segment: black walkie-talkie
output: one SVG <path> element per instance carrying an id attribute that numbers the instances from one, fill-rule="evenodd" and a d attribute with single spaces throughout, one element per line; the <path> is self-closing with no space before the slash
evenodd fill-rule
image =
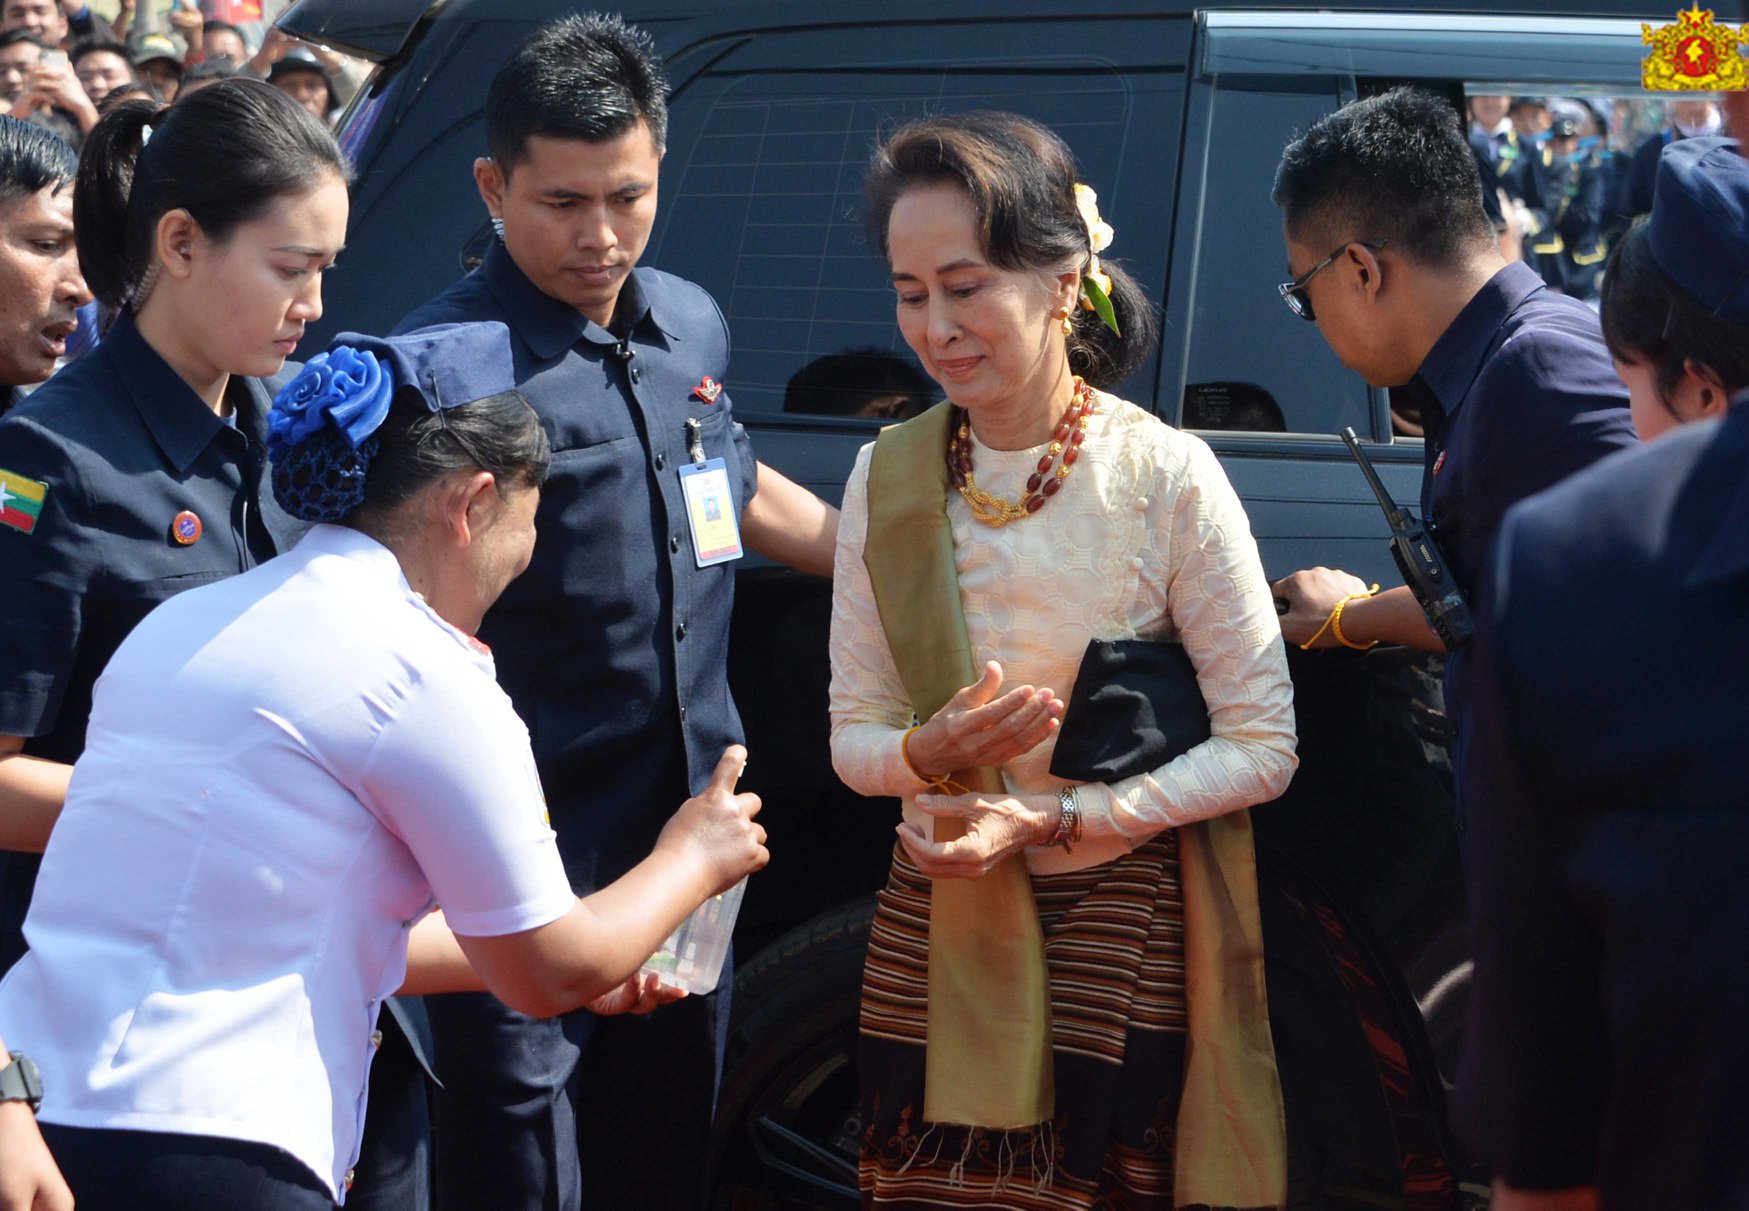
<path id="1" fill-rule="evenodd" d="M 1474 626 L 1470 607 L 1429 527 L 1394 502 L 1359 444 L 1352 428 L 1343 428 L 1341 435 L 1384 511 L 1391 532 L 1390 550 L 1405 582 L 1421 606 L 1431 628 L 1438 634 L 1449 652 L 1462 647 L 1471 637 Z"/>

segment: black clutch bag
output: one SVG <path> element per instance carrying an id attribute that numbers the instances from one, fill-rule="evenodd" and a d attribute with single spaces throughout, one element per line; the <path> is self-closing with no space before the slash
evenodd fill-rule
<path id="1" fill-rule="evenodd" d="M 1190 659 L 1180 643 L 1142 640 L 1094 641 L 1087 647 L 1063 719 L 1050 768 L 1051 775 L 1074 782 L 1111 782 L 1156 769 L 1211 737 L 1208 709 Z"/>

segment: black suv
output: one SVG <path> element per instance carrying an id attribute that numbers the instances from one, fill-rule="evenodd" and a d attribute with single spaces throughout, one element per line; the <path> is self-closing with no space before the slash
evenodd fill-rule
<path id="1" fill-rule="evenodd" d="M 1173 0 L 618 0 L 612 6 L 655 35 L 674 85 L 659 219 L 643 261 L 702 283 L 723 306 L 735 342 L 728 387 L 763 460 L 836 502 L 857 451 L 884 423 L 834 403 L 821 378 L 858 373 L 909 382 L 885 269 L 864 241 L 859 186 L 872 141 L 909 117 L 964 108 L 1010 109 L 1049 124 L 1071 144 L 1118 235 L 1113 249 L 1164 307 L 1161 350 L 1119 393 L 1211 441 L 1244 501 L 1271 576 L 1322 563 L 1392 583 L 1380 513 L 1334 433 L 1354 426 L 1398 499 L 1416 499 L 1422 443 L 1275 295 L 1286 261 L 1269 187 L 1280 150 L 1293 132 L 1347 100 L 1409 81 L 1439 90 L 1460 107 L 1467 93 L 1639 96 L 1641 22 L 1670 22 L 1662 3 L 1521 4 L 1458 13 L 1418 4 L 1192 5 Z M 1400 650 L 1292 655 L 1303 766 L 1285 797 L 1256 811 L 1272 1015 L 1289 1116 L 1293 1208 L 1447 1208 L 1486 1198 L 1445 1134 L 1444 1091 L 1460 1041 L 1468 969 L 1438 662 Z M 827 747 L 827 585 L 750 560 L 740 578 L 730 666 L 754 758 L 746 784 L 763 795 L 776 859 L 752 884 L 739 930 L 735 1022 L 716 1144 L 716 1196 L 722 1208 L 856 1206 L 855 1024 L 860 964 L 874 893 L 885 875 L 895 809 L 848 793 L 832 774 Z M 349 245 L 306 353 L 341 327 L 380 333 L 478 262 L 490 233 L 469 166 L 483 152 L 483 97 L 492 72 L 538 23 L 580 6 L 551 0 L 302 0 L 279 23 L 296 35 L 367 57 L 382 66 L 342 120 L 342 140 L 358 166 Z"/>

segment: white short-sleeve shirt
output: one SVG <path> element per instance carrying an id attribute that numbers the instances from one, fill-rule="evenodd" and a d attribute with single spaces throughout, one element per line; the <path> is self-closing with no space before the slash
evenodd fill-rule
<path id="1" fill-rule="evenodd" d="M 496 681 L 490 654 L 437 616 L 409 587 L 392 552 L 354 530 L 318 525 L 291 551 L 233 579 L 184 593 L 159 607 L 125 640 L 96 686 L 87 744 L 44 858 L 24 932 L 31 949 L 0 985 L 0 1035 L 38 1062 L 46 1085 L 41 1119 L 64 1125 L 212 1135 L 278 1145 L 327 1182 L 338 1200 L 357 1155 L 379 1005 L 403 982 L 409 928 L 438 902 L 455 932 L 488 937 L 530 929 L 561 917 L 576 902 L 559 859 L 524 726 Z"/>

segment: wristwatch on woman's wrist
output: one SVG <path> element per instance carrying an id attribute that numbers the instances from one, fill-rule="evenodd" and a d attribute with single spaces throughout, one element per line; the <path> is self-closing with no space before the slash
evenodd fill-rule
<path id="1" fill-rule="evenodd" d="M 33 1114 L 39 1109 L 44 1093 L 37 1065 L 21 1052 L 13 1051 L 9 1054 L 12 1063 L 0 1070 L 0 1103 L 22 1101 L 28 1104 Z"/>

